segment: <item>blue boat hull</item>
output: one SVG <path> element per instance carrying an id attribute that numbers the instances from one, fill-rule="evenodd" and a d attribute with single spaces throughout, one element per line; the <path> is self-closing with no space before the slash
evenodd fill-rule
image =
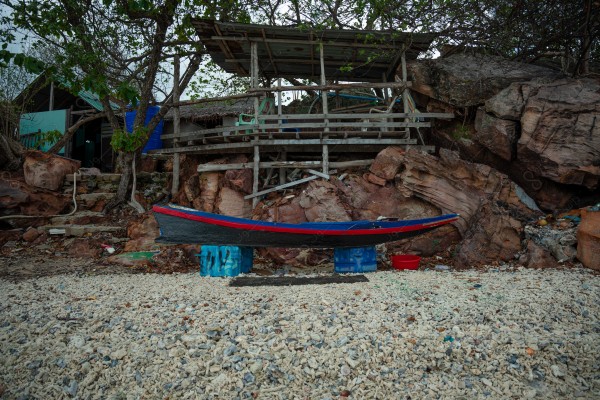
<path id="1" fill-rule="evenodd" d="M 153 210 L 160 227 L 160 236 L 156 241 L 160 243 L 183 244 L 197 244 L 227 246 L 313 248 L 364 247 L 413 237 L 455 221 L 459 217 L 455 214 L 418 220 L 396 221 L 363 221 L 292 224 L 265 222 L 212 214 L 177 206 L 154 206 Z"/>

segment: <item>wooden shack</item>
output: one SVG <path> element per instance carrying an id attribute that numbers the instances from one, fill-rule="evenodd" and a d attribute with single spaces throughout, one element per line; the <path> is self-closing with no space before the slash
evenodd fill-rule
<path id="1" fill-rule="evenodd" d="M 233 125 L 183 132 L 179 130 L 162 136 L 168 145 L 155 154 L 173 154 L 175 169 L 181 153 L 204 154 L 242 153 L 250 155 L 252 162 L 240 164 L 199 165 L 199 172 L 247 168 L 253 168 L 253 193 L 245 197 L 256 203 L 261 195 L 319 178 L 329 179 L 333 169 L 370 164 L 374 155 L 387 146 L 417 146 L 426 151 L 433 151 L 432 147 L 425 144 L 419 130 L 430 127 L 433 118 L 453 118 L 451 113 L 418 113 L 410 96 L 411 83 L 406 72 L 406 60 L 415 59 L 431 45 L 433 34 L 350 30 L 322 30 L 220 22 L 202 19 L 193 21 L 200 40 L 214 62 L 227 72 L 250 78 L 252 87 L 242 97 L 253 98 L 253 112 L 248 115 L 241 114 Z M 284 113 L 282 92 L 312 92 L 318 105 L 300 113 Z M 336 100 L 345 93 L 356 93 L 357 89 L 366 91 L 365 103 L 341 108 Z M 298 179 L 285 172 L 289 169 L 306 171 L 306 177 Z M 338 160 L 349 153 L 367 155 L 364 159 Z M 274 169 L 279 177 L 279 184 L 271 184 Z M 267 169 L 267 178 L 260 182 L 261 170 Z M 296 85 L 284 85 L 281 79 L 289 79 Z M 301 81 L 313 83 L 297 84 Z"/>

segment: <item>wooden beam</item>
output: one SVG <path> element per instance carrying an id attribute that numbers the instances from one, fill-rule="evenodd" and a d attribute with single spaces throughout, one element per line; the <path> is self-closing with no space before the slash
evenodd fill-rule
<path id="1" fill-rule="evenodd" d="M 318 60 L 312 60 L 293 58 L 276 58 L 277 62 L 282 63 L 290 63 L 302 65 L 306 65 L 317 66 L 320 64 Z M 224 60 L 227 63 L 250 62 L 250 59 L 244 58 L 237 59 L 235 58 L 228 58 Z M 389 63 L 385 63 L 381 62 L 377 63 L 373 62 L 368 64 L 369 66 L 376 67 L 389 67 Z M 327 61 L 326 59 L 325 64 L 327 66 L 338 66 L 342 63 L 338 61 Z M 270 51 L 268 46 L 265 42 L 268 51 Z M 274 59 L 270 61 L 275 62 Z"/>
<path id="2" fill-rule="evenodd" d="M 290 86 L 286 86 L 266 88 L 253 88 L 249 89 L 249 92 L 264 92 L 287 91 L 291 91 L 298 90 L 296 91 L 309 90 L 339 90 L 361 88 L 404 88 L 405 86 L 412 87 L 412 82 L 389 82 L 383 83 L 380 82 L 376 83 L 363 83 L 341 84 L 319 85 Z"/>
<path id="3" fill-rule="evenodd" d="M 331 175 L 323 173 L 322 172 L 311 169 L 307 169 L 307 173 L 308 172 L 312 174 L 323 178 L 329 180 Z"/>
<path id="4" fill-rule="evenodd" d="M 188 146 L 184 147 L 152 150 L 152 154 L 166 154 L 178 152 L 183 153 L 187 153 L 196 152 L 200 153 L 205 151 L 227 149 L 236 149 L 251 148 L 256 145 L 261 146 L 299 146 L 316 145 L 320 146 L 324 143 L 331 145 L 402 145 L 410 144 L 411 145 L 417 145 L 416 139 L 407 139 L 375 138 L 371 139 L 353 138 L 345 139 L 266 139 L 254 140 L 246 142 L 232 143 L 223 143 Z"/>
<path id="5" fill-rule="evenodd" d="M 291 182 L 281 185 L 265 190 L 245 196 L 244 199 L 254 199 L 265 194 L 277 191 L 304 183 L 313 180 L 320 178 L 316 175 L 312 175 L 312 176 L 295 181 Z"/>
<path id="6" fill-rule="evenodd" d="M 305 169 L 318 168 L 323 164 L 319 161 L 273 161 L 269 162 L 259 162 L 259 168 L 263 169 L 270 168 L 290 169 L 291 168 Z M 254 162 L 247 162 L 245 163 L 215 164 L 205 164 L 197 166 L 197 172 L 208 172 L 234 170 L 254 168 Z M 347 168 L 365 166 L 371 165 L 374 160 L 371 159 L 367 160 L 357 160 L 338 162 L 330 162 L 330 168 Z"/>
<path id="7" fill-rule="evenodd" d="M 228 44 L 226 39 L 216 39 L 219 40 L 218 45 L 223 53 L 228 57 L 230 58 L 234 58 L 234 56 Z M 241 75 L 247 75 L 247 72 L 243 67 L 241 63 L 237 63 L 237 64 L 236 68 Z M 214 28 L 218 35 L 222 36 L 223 37 L 219 27 L 215 24 Z"/>
<path id="8" fill-rule="evenodd" d="M 217 35 L 215 36 L 211 36 L 210 40 L 221 41 L 252 42 L 273 43 L 307 45 L 318 45 L 322 42 L 318 40 L 306 40 L 282 39 L 255 37 L 227 36 L 221 36 Z M 343 43 L 331 41 L 326 43 L 327 46 L 332 47 L 364 48 L 378 49 L 398 50 L 399 47 L 394 45 L 387 45 L 379 43 L 368 44 L 360 43 Z"/>

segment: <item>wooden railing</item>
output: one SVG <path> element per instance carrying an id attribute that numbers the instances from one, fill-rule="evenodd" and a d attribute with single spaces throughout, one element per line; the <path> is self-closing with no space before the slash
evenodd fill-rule
<path id="1" fill-rule="evenodd" d="M 453 114 L 447 113 L 367 113 L 353 114 L 274 114 L 258 116 L 258 123 L 199 130 L 190 132 L 183 132 L 178 135 L 174 134 L 162 135 L 162 140 L 174 139 L 185 141 L 201 139 L 212 136 L 221 136 L 225 133 L 232 135 L 255 135 L 263 133 L 281 133 L 296 129 L 301 133 L 304 130 L 323 130 L 328 127 L 330 132 L 341 130 L 360 133 L 364 131 L 385 130 L 393 131 L 397 129 L 414 128 L 426 128 L 431 126 L 430 122 L 424 122 L 423 119 L 432 118 L 452 118 Z"/>

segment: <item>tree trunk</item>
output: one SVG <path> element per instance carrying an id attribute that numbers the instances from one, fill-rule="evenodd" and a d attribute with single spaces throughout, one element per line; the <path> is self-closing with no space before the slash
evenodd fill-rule
<path id="1" fill-rule="evenodd" d="M 21 167 L 22 161 L 22 156 L 24 149 L 20 143 L 12 139 L 5 135 L 0 135 L 0 170 L 13 171 L 17 170 Z"/>
<path id="2" fill-rule="evenodd" d="M 111 199 L 104 208 L 103 212 L 107 213 L 113 209 L 117 206 L 121 204 L 126 203 L 130 184 L 132 176 L 132 161 L 135 153 L 120 153 L 119 154 L 121 177 L 117 191 L 116 196 Z"/>

